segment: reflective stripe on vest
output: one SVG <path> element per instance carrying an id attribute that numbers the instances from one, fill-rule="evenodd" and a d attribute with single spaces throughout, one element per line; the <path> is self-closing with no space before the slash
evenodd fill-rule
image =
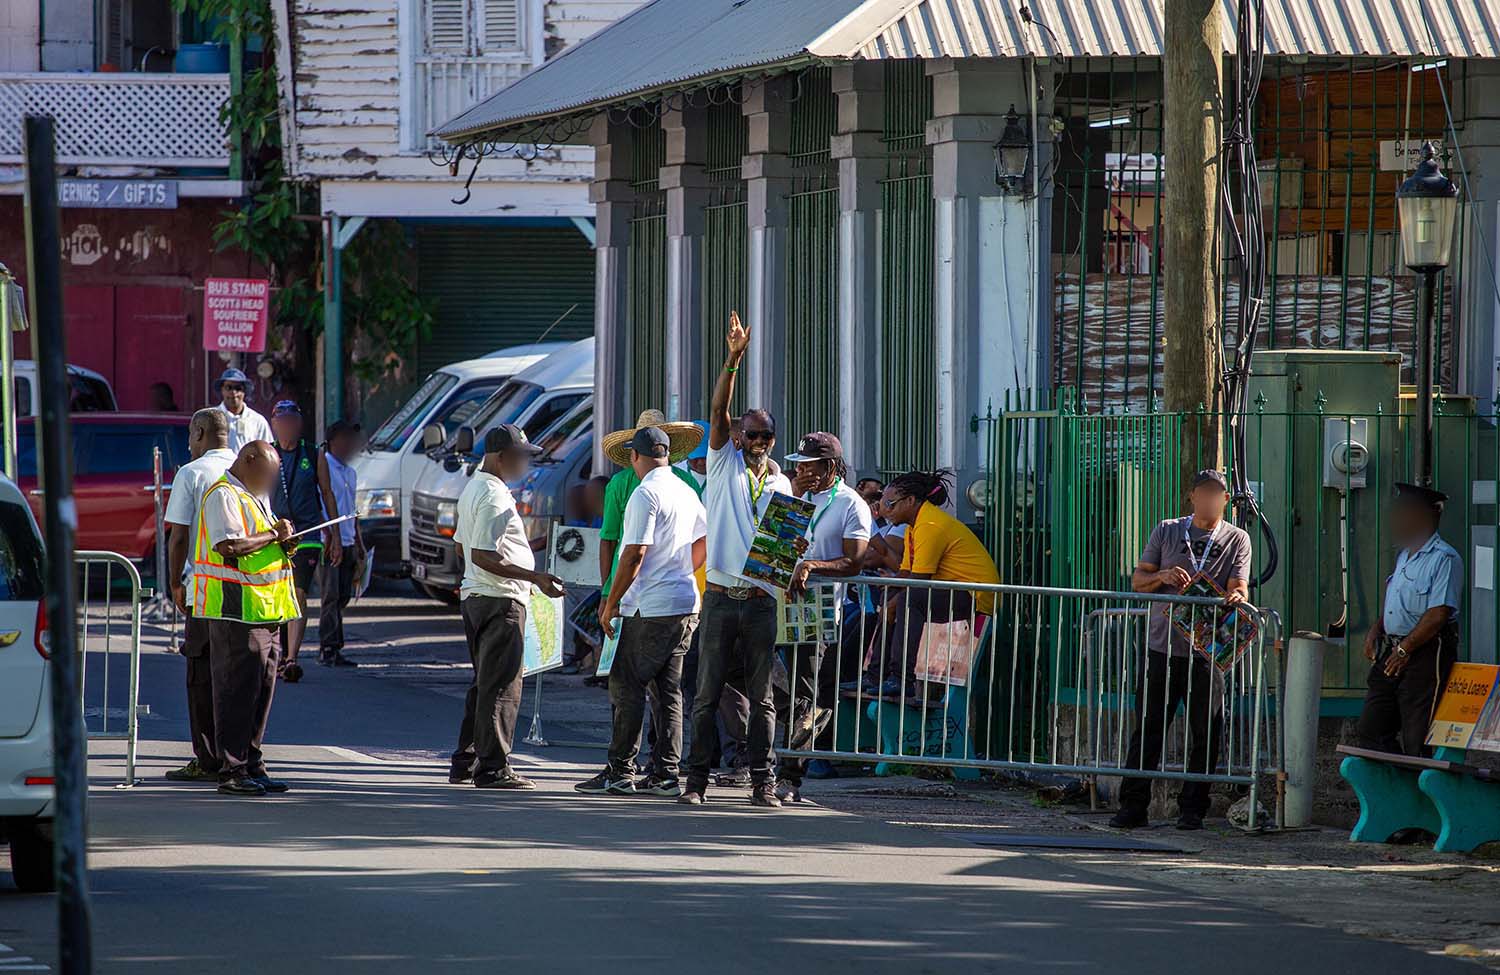
<path id="1" fill-rule="evenodd" d="M 278 624 L 301 616 L 294 592 L 290 562 L 279 544 L 273 543 L 247 555 L 231 558 L 220 555 L 209 540 L 205 518 L 200 514 L 194 556 L 194 614 L 200 618 L 229 620 L 259 625 Z M 271 525 L 254 497 L 222 477 L 204 493 L 202 504 L 206 504 L 214 490 L 230 491 L 239 507 L 248 535 L 271 530 Z"/>

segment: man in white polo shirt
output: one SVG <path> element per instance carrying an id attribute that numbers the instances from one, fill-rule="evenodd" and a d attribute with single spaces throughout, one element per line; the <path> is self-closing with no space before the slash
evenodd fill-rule
<path id="1" fill-rule="evenodd" d="M 808 531 L 808 546 L 793 572 L 788 593 L 794 596 L 805 590 L 809 576 L 851 576 L 859 573 L 871 534 L 872 518 L 868 504 L 844 479 L 846 472 L 840 440 L 830 432 L 814 432 L 803 437 L 796 452 L 785 458 L 796 465 L 792 487 L 799 497 L 813 504 L 814 511 Z M 786 649 L 790 693 L 778 692 L 777 708 L 789 729 L 789 748 L 798 751 L 810 747 L 832 718 L 832 708 L 818 705 L 820 700 L 831 704 L 836 690 L 836 664 L 823 668 L 825 643 L 802 643 Z M 800 787 L 807 763 L 801 759 L 792 759 L 779 762 L 777 796 L 783 801 L 800 801 Z M 835 601 L 842 601 L 844 584 L 838 584 Z"/>
<path id="2" fill-rule="evenodd" d="M 613 716 L 607 768 L 574 788 L 592 794 L 678 796 L 682 729 L 681 677 L 684 658 L 698 622 L 699 597 L 694 574 L 706 557 L 706 514 L 694 490 L 678 478 L 670 465 L 670 437 L 658 426 L 639 427 L 630 444 L 631 466 L 641 481 L 625 506 L 619 558 L 610 588 L 598 612 L 604 633 L 620 637 L 609 680 Z M 663 725 L 657 728 L 652 772 L 638 787 L 634 773 L 649 686 L 654 691 Z"/>
<path id="3" fill-rule="evenodd" d="M 458 499 L 455 539 L 459 557 L 467 563 L 461 586 L 461 613 L 475 677 L 466 695 L 458 746 L 450 760 L 449 783 L 471 782 L 480 789 L 534 789 L 534 783 L 514 771 L 509 764 L 521 697 L 526 614 L 533 585 L 552 598 L 564 595 L 561 580 L 535 569 L 535 558 L 507 482 L 514 483 L 524 476 L 538 451 L 520 427 L 504 423 L 485 435 L 483 459 Z"/>
<path id="4" fill-rule="evenodd" d="M 727 354 L 715 386 L 709 413 L 710 428 L 705 499 L 708 523 L 706 588 L 702 610 L 698 683 L 694 698 L 691 748 L 686 765 L 686 790 L 678 801 L 696 806 L 704 801 L 717 738 L 717 706 L 731 665 L 742 665 L 751 710 L 747 745 L 754 805 L 779 808 L 773 781 L 775 708 L 773 685 L 776 609 L 775 590 L 768 584 L 741 576 L 761 516 L 775 492 L 791 494 L 791 483 L 771 466 L 770 455 L 775 443 L 775 422 L 768 410 L 751 409 L 742 416 L 739 448 L 731 438 L 730 404 L 740 363 L 749 344 L 749 332 L 731 312 Z"/>

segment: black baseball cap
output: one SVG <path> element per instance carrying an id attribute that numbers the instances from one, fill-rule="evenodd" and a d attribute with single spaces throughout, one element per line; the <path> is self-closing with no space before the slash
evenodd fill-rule
<path id="1" fill-rule="evenodd" d="M 506 423 L 493 428 L 486 433 L 484 441 L 484 453 L 489 454 L 496 454 L 511 450 L 516 450 L 532 455 L 540 454 L 543 450 L 529 441 L 524 430 L 516 424 Z"/>
<path id="2" fill-rule="evenodd" d="M 1192 485 L 1193 490 L 1206 483 L 1212 483 L 1227 493 L 1229 489 L 1227 481 L 1223 473 L 1216 469 L 1201 469 L 1194 475 Z"/>
<path id="3" fill-rule="evenodd" d="M 843 455 L 841 442 L 834 434 L 827 432 L 813 432 L 802 437 L 795 452 L 786 456 L 786 460 L 793 462 L 815 461 L 841 459 Z"/>
<path id="4" fill-rule="evenodd" d="M 652 426 L 637 428 L 630 442 L 630 449 L 642 456 L 656 458 L 664 458 L 669 456 L 670 450 L 670 438 L 660 427 Z"/>

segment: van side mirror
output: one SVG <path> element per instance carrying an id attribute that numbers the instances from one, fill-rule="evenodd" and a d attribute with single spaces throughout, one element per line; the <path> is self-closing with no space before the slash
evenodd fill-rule
<path id="1" fill-rule="evenodd" d="M 442 446 L 447 438 L 446 432 L 442 424 L 434 422 L 424 426 L 422 434 L 422 446 L 425 451 L 435 450 Z"/>
<path id="2" fill-rule="evenodd" d="M 467 455 L 473 452 L 476 437 L 474 428 L 470 426 L 460 426 L 455 438 L 455 451 L 461 455 Z"/>

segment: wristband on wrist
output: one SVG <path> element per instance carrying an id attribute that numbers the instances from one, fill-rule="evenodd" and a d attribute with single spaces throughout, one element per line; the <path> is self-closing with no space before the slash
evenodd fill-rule
<path id="1" fill-rule="evenodd" d="M 724 368 L 725 373 L 733 375 L 739 371 L 739 365 L 730 366 L 726 365 Z"/>

